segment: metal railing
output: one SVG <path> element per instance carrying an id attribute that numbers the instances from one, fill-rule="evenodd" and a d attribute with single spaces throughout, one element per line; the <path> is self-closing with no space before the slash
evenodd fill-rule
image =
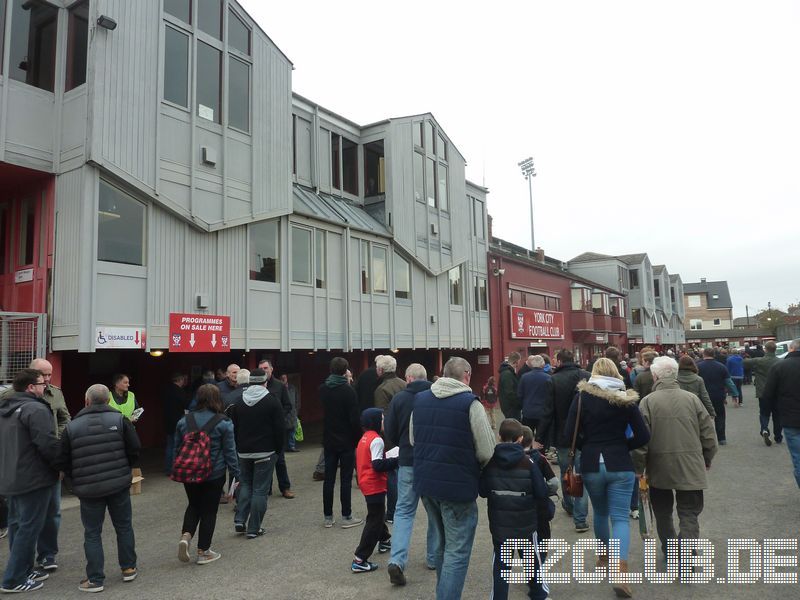
<path id="1" fill-rule="evenodd" d="M 46 353 L 46 314 L 26 313 L 0 312 L 0 384 L 10 384 L 16 374 L 20 369 L 27 368 L 32 360 L 37 357 L 44 357 Z"/>

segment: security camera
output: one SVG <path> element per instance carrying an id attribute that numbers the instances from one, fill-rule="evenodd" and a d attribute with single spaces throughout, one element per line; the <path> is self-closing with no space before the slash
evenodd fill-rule
<path id="1" fill-rule="evenodd" d="M 505 274 L 505 269 L 503 268 L 495 268 L 493 272 L 494 275 L 497 276 L 501 276 Z"/>

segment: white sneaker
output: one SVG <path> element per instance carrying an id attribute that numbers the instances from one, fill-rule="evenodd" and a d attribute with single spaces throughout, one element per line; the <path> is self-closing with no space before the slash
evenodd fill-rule
<path id="1" fill-rule="evenodd" d="M 217 560 L 221 557 L 221 554 L 209 549 L 202 553 L 203 554 L 198 554 L 196 564 L 201 565 L 207 564 L 213 562 Z"/>
<path id="2" fill-rule="evenodd" d="M 336 521 L 335 521 L 333 517 L 325 517 L 324 522 L 324 527 L 327 528 L 332 528 Z"/>
<path id="3" fill-rule="evenodd" d="M 639 519 L 639 510 L 637 509 L 635 510 L 631 510 L 629 514 L 630 514 L 630 518 L 637 520 Z"/>
<path id="4" fill-rule="evenodd" d="M 358 526 L 363 523 L 363 519 L 355 518 L 352 515 L 347 517 L 343 517 L 341 525 L 342 528 L 350 528 Z"/>

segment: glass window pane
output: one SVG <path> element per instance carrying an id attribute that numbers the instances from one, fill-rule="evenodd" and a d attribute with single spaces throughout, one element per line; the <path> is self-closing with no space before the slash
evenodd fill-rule
<path id="1" fill-rule="evenodd" d="M 412 123 L 412 129 L 413 141 L 415 146 L 422 146 L 422 122 Z"/>
<path id="2" fill-rule="evenodd" d="M 145 214 L 145 206 L 101 179 L 99 187 L 98 240 L 98 260 L 135 265 L 144 265 Z"/>
<path id="3" fill-rule="evenodd" d="M 34 248 L 36 207 L 33 199 L 25 199 L 22 204 L 20 211 L 19 242 L 17 260 L 19 266 L 30 265 L 34 263 L 34 258 L 33 254 Z"/>
<path id="4" fill-rule="evenodd" d="M 415 200 L 422 202 L 424 199 L 424 157 L 420 153 L 414 152 L 413 166 L 414 174 L 414 190 Z"/>
<path id="5" fill-rule="evenodd" d="M 315 249 L 315 284 L 317 289 L 324 289 L 326 286 L 326 232 L 323 230 L 316 230 Z"/>
<path id="6" fill-rule="evenodd" d="M 483 278 L 479 278 L 479 299 L 480 301 L 478 306 L 481 311 L 488 311 L 488 300 L 487 281 Z"/>
<path id="7" fill-rule="evenodd" d="M 473 224 L 476 237 L 483 239 L 485 238 L 485 230 L 484 213 L 483 208 L 484 204 L 481 200 L 473 199 Z"/>
<path id="8" fill-rule="evenodd" d="M 5 274 L 7 270 L 8 242 L 8 228 L 9 210 L 8 205 L 2 204 L 0 207 L 0 273 Z"/>
<path id="9" fill-rule="evenodd" d="M 221 0 L 195 0 L 197 11 L 197 25 L 200 30 L 222 41 L 222 5 Z"/>
<path id="10" fill-rule="evenodd" d="M 438 138 L 437 147 L 437 155 L 440 159 L 447 160 L 447 146 L 445 141 L 442 135 L 438 133 L 437 140 Z"/>
<path id="11" fill-rule="evenodd" d="M 228 45 L 245 54 L 250 55 L 250 30 L 234 11 L 229 11 L 228 20 Z"/>
<path id="12" fill-rule="evenodd" d="M 4 49 L 5 45 L 4 43 L 6 7 L 6 3 L 2 2 L 0 5 L 0 75 L 3 71 L 4 57 Z M 0 272 L 2 272 L 2 265 L 0 265 Z"/>
<path id="13" fill-rule="evenodd" d="M 456 267 L 448 272 L 449 279 L 450 299 L 450 305 L 462 305 L 461 282 L 461 272 L 459 267 Z"/>
<path id="14" fill-rule="evenodd" d="M 228 117 L 229 125 L 244 131 L 249 131 L 250 105 L 250 86 L 249 82 L 250 68 L 248 64 L 240 60 L 230 57 L 229 60 L 229 72 Z"/>
<path id="15" fill-rule="evenodd" d="M 357 159 L 358 144 L 346 138 L 342 138 L 342 158 L 343 180 L 343 191 L 347 192 L 354 195 L 358 195 L 358 157 Z"/>
<path id="16" fill-rule="evenodd" d="M 424 148 L 428 154 L 434 154 L 435 152 L 433 141 L 434 135 L 433 127 L 430 121 L 425 121 L 423 126 L 424 132 Z"/>
<path id="17" fill-rule="evenodd" d="M 32 86 L 52 92 L 54 88 L 54 83 L 56 56 L 56 41 L 58 8 L 37 0 L 15 0 L 12 4 L 12 21 L 9 74 L 12 79 L 26 83 Z"/>
<path id="18" fill-rule="evenodd" d="M 397 254 L 395 252 L 394 257 L 394 278 L 395 298 L 409 299 L 410 295 L 410 266 L 408 262 Z"/>
<path id="19" fill-rule="evenodd" d="M 191 0 L 164 0 L 164 11 L 169 14 L 189 24 L 191 23 Z"/>
<path id="20" fill-rule="evenodd" d="M 215 122 L 220 123 L 221 85 L 221 52 L 205 43 L 197 42 L 197 113 L 199 117 Z"/>
<path id="21" fill-rule="evenodd" d="M 366 294 L 370 293 L 369 250 L 369 246 L 368 242 L 361 240 L 361 289 L 362 293 Z"/>
<path id="22" fill-rule="evenodd" d="M 292 227 L 292 282 L 311 284 L 311 231 L 306 229 Z"/>
<path id="23" fill-rule="evenodd" d="M 165 58 L 164 81 L 164 99 L 184 107 L 188 109 L 188 83 L 189 47 L 189 36 L 182 33 L 171 27 L 165 27 Z"/>
<path id="24" fill-rule="evenodd" d="M 377 293 L 387 293 L 387 267 L 386 262 L 387 252 L 385 248 L 378 246 L 373 246 L 373 255 L 372 259 L 373 271 L 373 291 Z"/>
<path id="25" fill-rule="evenodd" d="M 88 18 L 89 2 L 85 1 L 71 7 L 69 11 L 66 72 L 65 91 L 69 91 L 85 83 L 86 79 L 88 36 Z"/>
<path id="26" fill-rule="evenodd" d="M 331 134 L 331 160 L 332 182 L 332 188 L 341 189 L 340 180 L 340 136 L 337 134 Z"/>
<path id="27" fill-rule="evenodd" d="M 426 165 L 425 172 L 425 180 L 427 199 L 428 206 L 435 207 L 436 205 L 436 184 L 434 172 L 435 172 L 435 160 L 428 158 L 425 161 Z"/>
<path id="28" fill-rule="evenodd" d="M 448 210 L 448 168 L 440 163 L 437 170 L 438 180 L 438 195 L 439 207 L 443 210 Z"/>
<path id="29" fill-rule="evenodd" d="M 279 282 L 279 220 L 273 220 L 250 224 L 250 280 L 273 282 Z"/>

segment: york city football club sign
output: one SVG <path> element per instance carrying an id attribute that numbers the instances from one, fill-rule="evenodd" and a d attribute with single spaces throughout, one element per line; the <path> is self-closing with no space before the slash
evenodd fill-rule
<path id="1" fill-rule="evenodd" d="M 563 313 L 554 311 L 515 306 L 511 306 L 511 337 L 515 339 L 564 339 L 564 320 Z"/>

